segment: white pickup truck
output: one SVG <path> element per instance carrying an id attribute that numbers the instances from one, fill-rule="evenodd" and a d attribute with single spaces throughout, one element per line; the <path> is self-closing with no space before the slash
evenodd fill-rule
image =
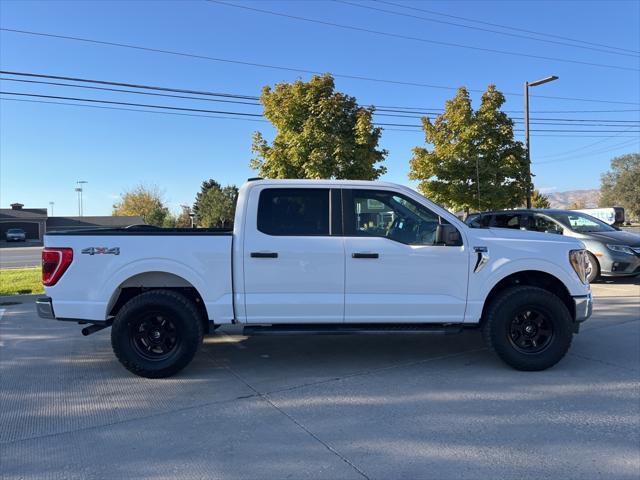
<path id="1" fill-rule="evenodd" d="M 592 296 L 586 277 L 585 246 L 573 238 L 535 232 L 472 228 L 410 188 L 384 182 L 252 179 L 241 187 L 233 230 L 132 228 L 47 233 L 43 253 L 43 280 L 47 296 L 37 300 L 39 316 L 87 324 L 82 333 L 86 335 L 110 326 L 113 350 L 122 364 L 134 374 L 154 378 L 171 376 L 189 364 L 206 334 L 224 324 L 240 324 L 245 335 L 327 333 L 455 333 L 471 327 L 481 330 L 489 347 L 506 363 L 519 370 L 541 370 L 555 365 L 567 352 L 573 335 L 592 313 Z"/>

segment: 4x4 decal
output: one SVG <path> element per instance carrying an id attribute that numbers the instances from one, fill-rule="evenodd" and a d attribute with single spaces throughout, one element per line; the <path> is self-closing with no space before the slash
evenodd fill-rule
<path id="1" fill-rule="evenodd" d="M 89 247 L 81 250 L 81 254 L 97 255 L 95 254 L 107 254 L 120 255 L 120 247 Z"/>

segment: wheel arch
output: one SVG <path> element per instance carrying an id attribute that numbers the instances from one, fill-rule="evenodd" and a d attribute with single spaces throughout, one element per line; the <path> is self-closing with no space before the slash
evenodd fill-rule
<path id="1" fill-rule="evenodd" d="M 199 291 L 190 281 L 179 275 L 174 273 L 163 271 L 147 271 L 132 275 L 121 282 L 114 291 L 111 296 L 107 306 L 107 317 L 114 317 L 127 302 L 141 293 L 154 290 L 168 290 L 175 291 L 182 294 L 193 302 L 200 313 L 201 320 L 205 334 L 209 332 L 209 316 L 202 296 Z"/>
<path id="2" fill-rule="evenodd" d="M 503 291 L 514 286 L 534 286 L 546 290 L 560 298 L 567 308 L 572 318 L 575 318 L 575 304 L 571 295 L 564 282 L 554 275 L 547 272 L 536 270 L 523 270 L 506 276 L 496 283 L 489 292 L 484 301 L 480 322 L 483 323 L 486 317 L 486 313 L 493 300 Z"/>

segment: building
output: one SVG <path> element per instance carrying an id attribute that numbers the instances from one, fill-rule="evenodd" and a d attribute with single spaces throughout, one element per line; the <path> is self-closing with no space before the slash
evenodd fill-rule
<path id="1" fill-rule="evenodd" d="M 47 208 L 23 208 L 23 204 L 17 203 L 12 203 L 10 209 L 0 209 L 0 239 L 3 240 L 6 238 L 6 230 L 13 228 L 22 228 L 26 233 L 26 239 L 41 240 L 46 230 L 47 212 Z"/>
<path id="2" fill-rule="evenodd" d="M 145 223 L 142 217 L 138 216 L 97 216 L 75 217 L 48 217 L 47 208 L 24 208 L 23 204 L 13 203 L 9 209 L 0 209 L 0 240 L 4 240 L 7 229 L 18 228 L 25 230 L 27 240 L 42 241 L 45 233 L 49 231 L 87 229 L 101 227 L 109 227 L 114 228 Z"/>

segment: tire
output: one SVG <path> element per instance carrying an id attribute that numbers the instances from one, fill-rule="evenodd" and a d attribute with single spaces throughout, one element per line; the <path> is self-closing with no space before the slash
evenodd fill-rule
<path id="1" fill-rule="evenodd" d="M 539 371 L 552 367 L 564 357 L 570 347 L 573 333 L 572 326 L 573 320 L 566 306 L 559 297 L 548 291 L 537 287 L 525 286 L 517 286 L 505 290 L 496 296 L 489 306 L 482 327 L 483 336 L 487 346 L 497 354 L 500 359 L 515 369 L 525 371 Z"/>
<path id="2" fill-rule="evenodd" d="M 600 267 L 598 262 L 595 256 L 591 252 L 587 252 L 588 259 L 591 269 L 588 275 L 587 279 L 589 283 L 593 283 L 599 278 L 600 274 Z"/>
<path id="3" fill-rule="evenodd" d="M 127 302 L 117 314 L 112 325 L 111 336 L 112 348 L 117 358 L 126 369 L 137 375 L 148 378 L 164 378 L 172 376 L 184 368 L 190 363 L 202 342 L 203 330 L 200 314 L 195 304 L 180 293 L 167 290 L 155 290 L 140 294 Z"/>

